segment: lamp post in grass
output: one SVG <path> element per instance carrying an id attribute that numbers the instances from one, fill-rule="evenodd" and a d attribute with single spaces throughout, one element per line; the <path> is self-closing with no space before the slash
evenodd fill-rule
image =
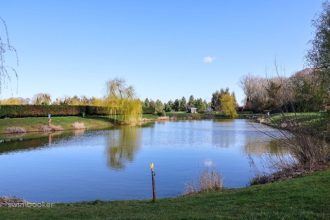
<path id="1" fill-rule="evenodd" d="M 155 182 L 155 174 L 154 167 L 154 163 L 151 163 L 150 166 L 151 173 L 152 179 L 152 202 L 155 202 L 156 201 L 156 197 Z"/>

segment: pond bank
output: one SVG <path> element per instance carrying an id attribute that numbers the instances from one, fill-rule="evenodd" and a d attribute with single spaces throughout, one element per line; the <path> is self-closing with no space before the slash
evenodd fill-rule
<path id="1" fill-rule="evenodd" d="M 297 219 L 330 219 L 330 169 L 305 176 L 293 179 L 264 185 L 260 185 L 239 189 L 226 190 L 218 192 L 204 193 L 188 196 L 179 197 L 171 199 L 161 199 L 154 203 L 149 200 L 135 201 L 123 201 L 105 202 L 101 201 L 74 203 L 55 204 L 50 208 L 0 208 L 0 218 L 3 219 L 109 219 L 221 219 Z"/>
<path id="2" fill-rule="evenodd" d="M 329 152 L 330 144 L 330 123 L 329 112 L 311 112 L 307 113 L 281 113 L 270 115 L 261 115 L 253 119 L 257 122 L 272 127 L 276 129 L 288 131 L 291 134 L 286 136 L 285 144 L 290 148 L 291 152 L 295 157 L 295 162 L 291 164 L 286 164 L 284 161 L 279 163 L 280 170 L 270 175 L 264 175 L 258 176 L 251 181 L 251 184 L 262 184 L 296 177 L 318 171 L 326 169 L 330 167 L 330 156 Z"/>
<path id="3" fill-rule="evenodd" d="M 0 136 L 4 134 L 21 134 L 35 132 L 49 132 L 62 131 L 77 130 L 82 129 L 74 125 L 79 124 L 83 125 L 83 129 L 90 130 L 95 130 L 113 128 L 117 124 L 114 121 L 104 116 L 85 117 L 73 116 L 59 116 L 57 117 L 52 117 L 51 124 L 49 127 L 48 121 L 48 117 L 35 117 L 13 118 L 8 118 L 0 119 Z M 166 116 L 159 116 L 152 114 L 144 114 L 141 120 L 142 124 L 151 122 L 162 121 L 189 120 L 217 119 L 229 119 L 226 115 L 220 114 L 207 114 L 198 113 L 194 114 L 183 112 L 171 112 L 166 114 Z M 238 118 L 246 118 L 246 114 L 240 114 Z"/>
<path id="4" fill-rule="evenodd" d="M 269 116 L 265 115 L 257 115 L 251 119 L 255 120 L 254 121 L 279 129 L 289 130 L 297 126 L 306 130 L 310 132 L 315 132 L 311 135 L 317 135 L 324 136 L 329 143 L 330 141 L 330 113 L 324 112 L 305 112 L 303 113 L 288 113 L 280 114 L 282 113 L 273 114 Z"/>
<path id="5" fill-rule="evenodd" d="M 78 129 L 74 127 L 75 123 L 83 123 L 85 129 L 89 130 L 98 129 L 104 129 L 108 128 L 113 127 L 113 123 L 108 119 L 104 117 L 88 117 L 68 116 L 63 117 L 52 117 L 51 125 L 61 128 L 56 130 L 64 131 L 69 130 L 73 130 Z M 11 133 L 7 131 L 8 128 L 12 128 L 14 127 L 24 129 L 25 132 L 17 132 L 17 134 L 22 133 L 38 132 L 42 132 L 46 129 L 41 129 L 48 125 L 48 117 L 27 117 L 25 118 L 10 118 L 0 119 L 0 134 L 6 134 Z M 14 133 L 16 132 L 11 132 Z"/>

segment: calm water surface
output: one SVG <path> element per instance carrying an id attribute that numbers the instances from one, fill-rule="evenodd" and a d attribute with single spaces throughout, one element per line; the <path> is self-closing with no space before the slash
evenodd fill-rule
<path id="1" fill-rule="evenodd" d="M 14 143 L 0 144 L 0 195 L 16 196 L 33 202 L 69 202 L 91 200 L 143 199 L 151 197 L 149 162 L 155 162 L 157 191 L 158 197 L 170 197 L 182 194 L 187 183 L 196 182 L 201 172 L 207 168 L 217 169 L 223 178 L 225 187 L 233 188 L 246 186 L 251 178 L 258 174 L 270 171 L 264 158 L 270 156 L 275 157 L 279 154 L 286 154 L 285 149 L 276 147 L 268 136 L 261 133 L 258 129 L 266 129 L 270 132 L 277 133 L 270 128 L 244 120 L 235 120 L 217 121 L 208 120 L 204 121 L 187 121 L 156 123 L 148 127 L 125 127 L 113 130 L 81 132 L 56 136 L 55 134 L 39 139 Z"/>

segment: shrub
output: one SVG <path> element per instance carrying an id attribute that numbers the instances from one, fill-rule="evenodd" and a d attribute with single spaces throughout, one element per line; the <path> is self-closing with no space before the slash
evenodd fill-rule
<path id="1" fill-rule="evenodd" d="M 166 115 L 165 111 L 161 111 L 163 112 L 157 112 L 157 115 L 160 116 L 166 116 Z"/>
<path id="2" fill-rule="evenodd" d="M 204 192 L 208 192 L 221 190 L 223 187 L 223 180 L 221 176 L 216 170 L 212 169 L 205 169 L 201 174 L 199 178 L 199 181 L 197 186 L 193 184 L 187 184 L 185 190 L 184 194 L 187 195 L 195 193 Z"/>
<path id="3" fill-rule="evenodd" d="M 301 165 L 309 169 L 313 169 L 313 168 L 318 166 L 319 164 L 326 163 L 328 158 L 330 157 L 330 149 L 328 145 L 325 141 L 325 140 L 302 133 L 294 133 L 294 136 L 288 145 L 289 145 L 291 153 L 297 161 L 299 165 Z"/>
<path id="4" fill-rule="evenodd" d="M 50 132 L 61 131 L 65 130 L 60 126 L 52 125 L 42 125 L 39 129 L 40 131 L 45 132 Z"/>
<path id="5" fill-rule="evenodd" d="M 85 123 L 75 122 L 72 124 L 73 129 L 76 130 L 82 130 L 86 128 L 84 124 Z"/>
<path id="6" fill-rule="evenodd" d="M 212 191 L 216 191 L 221 189 L 222 187 L 223 189 L 223 183 L 221 175 L 216 171 L 214 170 L 210 170 L 212 171 L 206 171 L 201 174 L 199 182 L 200 186 L 200 191 L 205 192 Z"/>
<path id="7" fill-rule="evenodd" d="M 147 107 L 143 106 L 142 109 L 144 114 L 154 114 L 155 112 L 155 107 Z"/>

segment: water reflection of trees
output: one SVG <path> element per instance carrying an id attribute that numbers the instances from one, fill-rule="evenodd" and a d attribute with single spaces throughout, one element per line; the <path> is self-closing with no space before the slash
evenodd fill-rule
<path id="1" fill-rule="evenodd" d="M 248 155 L 253 155 L 260 156 L 264 154 L 277 155 L 277 156 L 290 154 L 289 153 L 288 149 L 284 142 L 279 139 L 273 139 L 269 137 L 259 130 L 266 130 L 273 133 L 271 134 L 276 137 L 280 137 L 277 131 L 269 127 L 264 126 L 257 124 L 252 123 L 245 121 L 229 120 L 227 121 L 221 121 L 221 123 L 215 122 L 212 125 L 212 144 L 218 147 L 225 148 L 241 146 L 244 153 Z"/>
<path id="2" fill-rule="evenodd" d="M 257 155 L 259 156 L 265 154 L 277 155 L 277 156 L 290 154 L 289 153 L 289 149 L 285 145 L 285 143 L 281 140 L 274 140 L 276 139 L 270 140 L 261 140 L 251 139 L 247 139 L 245 144 L 244 151 L 246 154 L 251 155 Z"/>
<path id="3" fill-rule="evenodd" d="M 0 154 L 3 154 L 13 152 L 26 151 L 43 148 L 46 148 L 52 145 L 52 143 L 65 138 L 70 138 L 72 134 L 68 133 L 57 132 L 53 133 L 39 133 L 34 136 L 33 135 L 29 136 L 25 135 L 27 134 L 21 135 L 7 135 L 0 144 Z"/>
<path id="4" fill-rule="evenodd" d="M 107 148 L 108 166 L 114 169 L 121 169 L 125 168 L 126 162 L 133 161 L 135 153 L 136 153 L 140 146 L 141 134 L 141 128 L 129 126 L 127 126 L 117 130 L 112 130 L 107 138 Z"/>
<path id="5" fill-rule="evenodd" d="M 224 148 L 228 148 L 235 144 L 236 144 L 236 136 L 235 129 L 234 120 L 222 120 L 220 124 L 219 121 L 216 121 L 212 123 L 212 144 L 216 146 L 217 147 Z"/>

